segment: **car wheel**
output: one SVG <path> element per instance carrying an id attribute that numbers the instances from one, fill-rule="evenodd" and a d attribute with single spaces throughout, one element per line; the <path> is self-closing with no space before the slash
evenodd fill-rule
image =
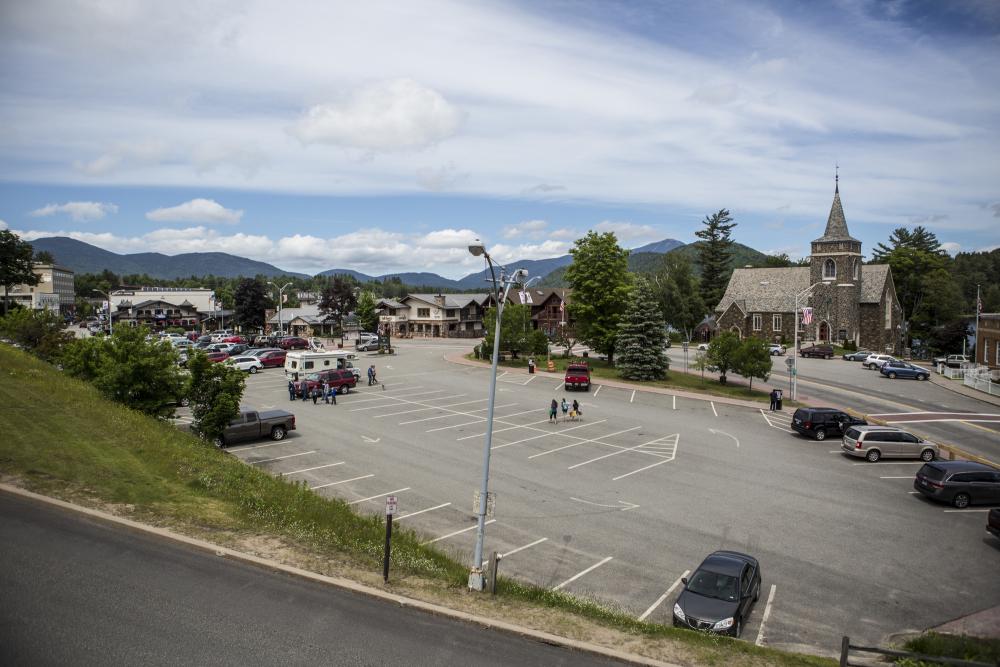
<path id="1" fill-rule="evenodd" d="M 921 452 L 920 459 L 926 462 L 934 461 L 935 456 L 933 449 L 926 449 Z"/>
<path id="2" fill-rule="evenodd" d="M 223 437 L 220 436 L 213 439 L 213 444 L 217 447 L 221 448 L 225 448 L 226 444 Z"/>
<path id="3" fill-rule="evenodd" d="M 890 372 L 886 375 L 888 375 L 889 379 L 896 379 L 897 376 L 895 372 Z"/>
<path id="4" fill-rule="evenodd" d="M 753 601 L 756 602 L 759 600 L 760 589 L 761 585 L 762 584 L 758 583 L 755 589 L 754 595 L 753 597 Z"/>
<path id="5" fill-rule="evenodd" d="M 286 429 L 282 426 L 274 426 L 271 431 L 271 436 L 272 440 L 279 441 L 284 439 L 286 435 Z"/>
<path id="6" fill-rule="evenodd" d="M 826 356 L 826 359 L 832 359 L 833 355 L 831 354 L 830 354 Z"/>
<path id="7" fill-rule="evenodd" d="M 954 496 L 952 503 L 956 508 L 962 509 L 966 507 L 970 504 L 971 500 L 969 494 L 965 493 L 959 493 Z"/>
<path id="8" fill-rule="evenodd" d="M 866 458 L 869 462 L 874 463 L 879 461 L 881 457 L 881 452 L 877 449 L 870 449 L 866 455 Z"/>
<path id="9" fill-rule="evenodd" d="M 737 618 L 736 622 L 735 631 L 735 637 L 739 638 L 742 633 L 743 624 L 741 618 Z"/>
<path id="10" fill-rule="evenodd" d="M 178 402 L 181 407 L 188 407 L 190 404 L 190 399 L 187 397 L 182 397 Z"/>
<path id="11" fill-rule="evenodd" d="M 252 366 L 248 369 L 251 374 L 255 374 L 258 372 L 258 368 L 256 366 Z"/>
<path id="12" fill-rule="evenodd" d="M 875 365 L 873 362 L 872 364 L 868 364 L 868 366 L 867 366 L 869 370 L 873 370 L 875 369 Z"/>
<path id="13" fill-rule="evenodd" d="M 821 441 L 825 440 L 826 436 L 826 432 L 824 429 L 820 429 L 816 431 L 814 436 L 817 441 Z"/>
<path id="14" fill-rule="evenodd" d="M 919 381 L 927 380 L 928 378 L 928 376 L 922 374 L 918 374 L 915 378 Z"/>

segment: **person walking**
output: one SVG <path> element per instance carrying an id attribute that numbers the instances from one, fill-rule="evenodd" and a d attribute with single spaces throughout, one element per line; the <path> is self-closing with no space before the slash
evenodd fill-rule
<path id="1" fill-rule="evenodd" d="M 569 408 L 568 402 L 564 396 L 561 402 L 561 406 L 563 421 L 567 419 Z"/>
<path id="2" fill-rule="evenodd" d="M 557 422 L 558 404 L 555 398 L 553 398 L 550 403 L 549 416 L 549 422 L 553 423 Z"/>
<path id="3" fill-rule="evenodd" d="M 571 413 L 575 418 L 579 418 L 581 416 L 580 407 L 578 400 L 574 399 L 572 403 L 572 408 Z"/>
<path id="4" fill-rule="evenodd" d="M 374 364 L 367 369 L 368 386 L 372 386 L 374 382 Z"/>
<path id="5" fill-rule="evenodd" d="M 324 381 L 322 387 L 322 395 L 326 404 L 329 404 L 329 385 L 328 381 Z"/>
<path id="6" fill-rule="evenodd" d="M 372 364 L 370 368 L 371 374 L 371 381 L 373 385 L 377 385 L 378 384 L 376 372 L 376 368 L 374 364 Z"/>
<path id="7" fill-rule="evenodd" d="M 289 379 L 288 384 L 288 390 L 290 402 L 295 400 L 295 386 L 293 381 Z"/>
<path id="8" fill-rule="evenodd" d="M 769 411 L 776 411 L 777 395 L 776 390 L 772 389 L 769 396 L 770 400 L 770 404 Z"/>
<path id="9" fill-rule="evenodd" d="M 319 391 L 319 386 L 317 385 L 312 388 L 310 394 L 314 405 L 318 405 Z"/>
<path id="10" fill-rule="evenodd" d="M 337 405 L 337 397 L 338 389 L 334 386 L 329 386 L 329 398 L 332 402 L 333 405 Z"/>

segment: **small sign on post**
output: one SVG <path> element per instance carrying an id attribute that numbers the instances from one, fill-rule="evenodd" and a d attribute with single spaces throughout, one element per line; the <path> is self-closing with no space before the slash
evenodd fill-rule
<path id="1" fill-rule="evenodd" d="M 384 584 L 388 582 L 389 569 L 391 550 L 392 520 L 398 509 L 398 502 L 396 496 L 386 496 L 386 529 L 384 550 L 383 571 Z"/>

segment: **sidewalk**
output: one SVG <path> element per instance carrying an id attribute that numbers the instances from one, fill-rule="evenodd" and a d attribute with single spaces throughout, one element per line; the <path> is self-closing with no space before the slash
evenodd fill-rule
<path id="1" fill-rule="evenodd" d="M 996 606 L 948 622 L 929 629 L 937 633 L 956 635 L 966 635 L 986 639 L 1000 639 L 1000 606 Z"/>
<path id="2" fill-rule="evenodd" d="M 930 379 L 932 383 L 964 396 L 982 401 L 1000 408 L 1000 396 L 992 396 L 983 392 L 975 390 L 965 386 L 961 381 L 951 380 L 932 372 Z"/>

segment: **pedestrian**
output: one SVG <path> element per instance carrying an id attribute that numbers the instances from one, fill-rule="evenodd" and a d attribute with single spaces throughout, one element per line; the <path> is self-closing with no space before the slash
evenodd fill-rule
<path id="1" fill-rule="evenodd" d="M 528 370 L 529 374 L 534 374 L 535 370 L 535 362 L 533 358 L 529 358 L 528 363 Z"/>
<path id="2" fill-rule="evenodd" d="M 337 398 L 338 390 L 336 386 L 331 386 L 329 390 L 329 396 L 332 401 L 332 405 L 337 405 Z"/>
<path id="3" fill-rule="evenodd" d="M 304 403 L 309 397 L 308 382 L 304 380 L 298 383 L 298 388 L 301 394 L 301 398 Z"/>
<path id="4" fill-rule="evenodd" d="M 553 423 L 557 421 L 558 408 L 558 404 L 555 398 L 553 398 L 550 403 L 549 416 L 549 421 Z"/>
<path id="5" fill-rule="evenodd" d="M 372 364 L 370 368 L 371 374 L 371 381 L 373 385 L 378 384 L 376 373 L 376 368 L 374 364 Z"/>
<path id="6" fill-rule="evenodd" d="M 776 411 L 777 395 L 776 390 L 772 389 L 769 396 L 770 400 L 770 404 L 769 411 Z"/>
<path id="7" fill-rule="evenodd" d="M 290 402 L 295 400 L 295 386 L 293 381 L 289 379 L 288 384 L 288 390 Z"/>
<path id="8" fill-rule="evenodd" d="M 329 404 L 329 385 L 328 381 L 324 381 L 322 387 L 322 394 L 325 403 Z"/>
<path id="9" fill-rule="evenodd" d="M 581 416 L 580 407 L 578 400 L 574 399 L 572 403 L 572 410 L 571 414 L 573 414 L 575 418 L 579 418 Z"/>
<path id="10" fill-rule="evenodd" d="M 562 414 L 564 422 L 566 420 L 569 407 L 568 403 L 565 397 L 562 398 L 561 405 Z"/>
<path id="11" fill-rule="evenodd" d="M 374 382 L 374 364 L 367 369 L 368 386 L 372 386 Z"/>
<path id="12" fill-rule="evenodd" d="M 314 405 L 318 405 L 319 391 L 319 386 L 317 385 L 312 388 L 310 394 Z"/>

